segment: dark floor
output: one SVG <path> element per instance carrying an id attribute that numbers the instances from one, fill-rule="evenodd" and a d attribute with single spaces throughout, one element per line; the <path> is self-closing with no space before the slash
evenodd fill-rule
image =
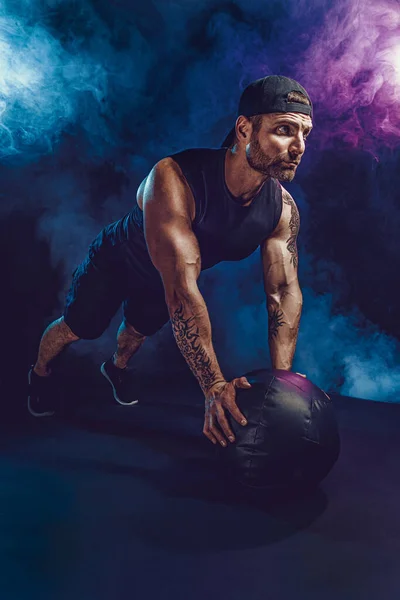
<path id="1" fill-rule="evenodd" d="M 149 386 L 144 393 L 147 398 L 140 407 L 121 407 L 101 398 L 96 405 L 93 398 L 104 394 L 103 381 L 91 392 L 85 391 L 86 402 L 72 403 L 60 419 L 49 422 L 20 419 L 3 427 L 0 461 L 0 541 L 1 545 L 0 600 L 92 600 L 146 599 L 290 600 L 397 600 L 400 596 L 400 435 L 400 406 L 343 398 L 334 398 L 343 443 L 340 459 L 319 490 L 305 499 L 275 507 L 254 499 L 230 497 L 230 492 L 213 473 L 214 448 L 202 435 L 202 398 L 189 380 L 183 385 L 166 384 L 162 395 Z"/>

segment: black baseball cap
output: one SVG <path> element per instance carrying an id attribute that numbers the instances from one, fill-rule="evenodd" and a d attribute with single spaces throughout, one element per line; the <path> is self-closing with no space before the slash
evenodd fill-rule
<path id="1" fill-rule="evenodd" d="M 244 90 L 240 98 L 237 116 L 243 115 L 249 117 L 256 115 L 281 112 L 297 112 L 312 116 L 312 105 L 311 100 L 307 92 L 299 83 L 294 80 L 284 76 L 270 75 L 250 83 Z M 289 93 L 296 91 L 302 93 L 309 101 L 311 105 L 307 105 L 297 102 L 288 102 L 287 98 Z M 235 131 L 235 125 L 227 135 L 221 147 L 229 147 L 234 139 Z"/>

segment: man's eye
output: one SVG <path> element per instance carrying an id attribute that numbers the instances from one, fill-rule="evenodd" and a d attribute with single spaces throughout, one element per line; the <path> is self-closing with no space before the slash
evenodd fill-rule
<path id="1" fill-rule="evenodd" d="M 288 135 L 290 134 L 290 127 L 288 126 L 283 125 L 278 127 L 278 132 L 283 134 Z"/>

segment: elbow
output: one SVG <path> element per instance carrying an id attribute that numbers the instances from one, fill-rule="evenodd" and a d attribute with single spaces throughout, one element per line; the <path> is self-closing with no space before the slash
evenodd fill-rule
<path id="1" fill-rule="evenodd" d="M 165 297 L 168 307 L 175 307 L 179 305 L 184 304 L 191 303 L 196 293 L 196 291 L 193 287 L 185 285 L 179 284 L 172 284 L 174 285 L 165 286 Z"/>
<path id="2" fill-rule="evenodd" d="M 166 282 L 164 280 L 165 297 L 166 303 L 170 312 L 189 305 L 192 306 L 197 304 L 201 301 L 201 297 L 196 278 L 177 276 L 170 281 Z"/>
<path id="3" fill-rule="evenodd" d="M 267 301 L 267 305 L 280 305 L 284 302 L 291 301 L 292 303 L 298 305 L 300 309 L 303 304 L 303 296 L 300 287 L 298 284 L 282 287 L 277 290 L 266 291 Z"/>

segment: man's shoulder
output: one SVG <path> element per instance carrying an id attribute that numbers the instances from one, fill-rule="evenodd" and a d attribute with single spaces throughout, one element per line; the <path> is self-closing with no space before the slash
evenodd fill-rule
<path id="1" fill-rule="evenodd" d="M 283 203 L 284 203 L 291 206 L 292 205 L 296 205 L 296 204 L 292 196 L 287 189 L 282 186 L 280 182 L 278 182 L 278 184 L 281 190 L 282 195 L 282 199 Z"/>
<path id="2" fill-rule="evenodd" d="M 166 156 L 157 162 L 152 169 L 164 176 L 168 176 L 174 173 L 178 175 L 185 175 L 191 173 L 200 173 L 210 165 L 214 165 L 219 163 L 218 157 L 221 157 L 221 152 L 225 152 L 226 149 L 217 148 L 188 148 Z"/>
<path id="3" fill-rule="evenodd" d="M 186 163 L 200 164 L 205 161 L 215 159 L 227 150 L 223 148 L 187 148 L 174 153 L 167 157 L 179 163 L 183 161 Z"/>

